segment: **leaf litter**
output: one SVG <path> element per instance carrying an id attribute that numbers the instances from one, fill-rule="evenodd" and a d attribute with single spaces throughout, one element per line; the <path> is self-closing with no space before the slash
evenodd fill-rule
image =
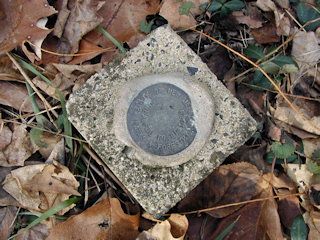
<path id="1" fill-rule="evenodd" d="M 133 204 L 129 196 L 111 181 L 111 185 L 118 198 L 106 197 L 98 204 L 94 205 L 106 180 L 98 164 L 88 161 L 82 163 L 83 155 L 90 155 L 90 151 L 83 151 L 82 141 L 78 142 L 75 152 L 78 160 L 72 158 L 60 128 L 63 116 L 52 114 L 37 97 L 36 103 L 40 109 L 45 109 L 41 119 L 46 119 L 38 132 L 32 132 L 34 104 L 29 100 L 23 77 L 7 57 L 2 56 L 0 69 L 1 85 L 0 92 L 1 108 L 0 161 L 4 184 L 0 192 L 0 204 L 10 211 L 18 211 L 8 207 L 9 203 L 27 210 L 42 213 L 73 195 L 90 194 L 91 198 L 78 205 L 84 212 L 78 213 L 72 204 L 60 213 L 72 215 L 67 221 L 50 218 L 20 235 L 16 238 L 58 239 L 62 236 L 89 239 L 109 238 L 116 239 L 146 239 L 151 237 L 161 239 L 200 239 L 215 239 L 234 223 L 232 228 L 224 239 L 282 239 L 294 227 L 296 217 L 303 215 L 303 220 L 308 226 L 308 239 L 317 239 L 320 233 L 319 194 L 319 175 L 310 171 L 319 169 L 317 160 L 312 157 L 319 148 L 319 130 L 311 126 L 273 89 L 268 90 L 251 88 L 247 85 L 254 77 L 254 72 L 247 71 L 251 67 L 238 56 L 212 42 L 208 37 L 185 29 L 179 33 L 189 45 L 238 98 L 261 125 L 254 138 L 240 148 L 169 212 L 167 219 L 156 220 L 139 213 L 139 206 Z M 270 1 L 245 1 L 245 7 L 221 18 L 219 12 L 205 12 L 199 6 L 208 2 L 203 0 L 179 1 L 168 0 L 78 1 L 57 0 L 51 5 L 46 1 L 21 1 L 1 3 L 2 9 L 7 9 L 6 14 L 15 12 L 14 17 L 5 19 L 0 37 L 1 41 L 0 48 L 2 54 L 11 51 L 38 65 L 38 70 L 52 82 L 53 86 L 29 72 L 25 72 L 60 114 L 59 97 L 54 86 L 66 97 L 85 82 L 92 75 L 113 59 L 122 56 L 112 42 L 95 28 L 99 25 L 129 50 L 133 48 L 147 35 L 139 29 L 140 23 L 154 21 L 154 27 L 162 21 L 155 20 L 161 15 L 174 30 L 193 27 L 225 43 L 234 50 L 241 52 L 249 45 L 255 45 L 263 57 L 279 46 L 281 54 L 292 58 L 299 66 L 298 72 L 285 71 L 285 67 L 271 75 L 284 94 L 291 94 L 290 100 L 303 116 L 318 127 L 320 86 L 319 75 L 319 29 L 302 28 L 297 22 L 301 20 L 301 4 L 284 0 Z M 11 219 L 3 220 L 4 229 L 1 236 L 10 236 L 12 231 Z M 274 153 L 274 166 L 266 160 L 269 153 Z M 318 2 L 310 0 L 306 5 L 308 13 L 311 5 L 317 6 Z M 294 163 L 284 163 L 295 155 Z M 28 221 L 25 217 L 17 217 L 21 220 Z M 186 216 L 177 212 L 189 212 Z M 136 209 L 129 214 L 129 208 Z M 74 136 L 80 140 L 77 132 Z"/>

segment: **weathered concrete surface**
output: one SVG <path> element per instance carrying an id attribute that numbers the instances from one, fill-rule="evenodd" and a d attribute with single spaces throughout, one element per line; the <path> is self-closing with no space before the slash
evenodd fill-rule
<path id="1" fill-rule="evenodd" d="M 223 85 L 200 59 L 184 42 L 178 35 L 166 25 L 155 30 L 135 48 L 128 53 L 127 57 L 121 60 L 115 60 L 107 66 L 99 73 L 93 76 L 71 96 L 67 104 L 69 119 L 72 123 L 119 179 L 147 212 L 158 218 L 172 207 L 205 178 L 213 169 L 221 164 L 226 157 L 232 153 L 246 141 L 256 131 L 256 123 L 239 102 Z M 201 149 L 195 149 L 199 151 L 183 164 L 170 167 L 151 167 L 139 161 L 139 149 L 128 139 L 124 139 L 118 135 L 120 126 L 116 116 L 121 99 L 121 89 L 135 79 L 148 75 L 157 74 L 168 74 L 177 73 L 187 75 L 192 82 L 202 86 L 212 96 L 214 108 L 214 123 L 208 135 L 204 137 Z"/>

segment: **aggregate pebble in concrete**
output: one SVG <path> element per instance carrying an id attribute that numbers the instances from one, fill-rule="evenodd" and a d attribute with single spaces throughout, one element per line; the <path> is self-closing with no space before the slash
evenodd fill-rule
<path id="1" fill-rule="evenodd" d="M 246 141 L 250 138 L 256 129 L 256 123 L 244 107 L 240 103 L 224 86 L 201 60 L 169 26 L 164 26 L 155 30 L 123 59 L 114 60 L 99 73 L 93 76 L 82 86 L 72 94 L 67 104 L 68 115 L 71 122 L 141 205 L 145 210 L 157 218 L 164 214 L 179 201 L 217 167 L 231 154 Z M 177 73 L 188 75 L 191 81 L 199 83 L 211 93 L 214 103 L 214 123 L 202 149 L 188 161 L 182 164 L 170 167 L 154 167 L 146 165 L 134 157 L 134 148 L 125 144 L 116 137 L 114 125 L 114 115 L 118 102 L 119 90 L 127 83 L 145 75 Z"/>

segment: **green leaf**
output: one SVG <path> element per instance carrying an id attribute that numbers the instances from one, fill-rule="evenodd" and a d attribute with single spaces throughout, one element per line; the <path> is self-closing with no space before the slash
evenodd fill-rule
<path id="1" fill-rule="evenodd" d="M 271 82 L 265 77 L 261 71 L 255 71 L 254 79 L 253 80 L 249 82 L 249 84 L 254 85 L 267 89 L 271 89 L 273 86 Z M 257 91 L 264 91 L 264 89 L 258 88 L 251 86 L 248 87 L 250 88 Z"/>
<path id="2" fill-rule="evenodd" d="M 216 0 L 216 2 L 223 4 L 227 1 L 225 0 Z"/>
<path id="3" fill-rule="evenodd" d="M 300 2 L 297 7 L 297 14 L 299 22 L 303 25 L 308 21 L 308 12 L 307 8 L 305 4 Z"/>
<path id="4" fill-rule="evenodd" d="M 41 142 L 41 138 L 40 135 L 43 131 L 43 130 L 35 128 L 34 128 L 30 131 L 29 135 L 30 139 L 35 142 L 35 144 L 41 148 L 47 148 L 48 146 L 48 144 L 43 142 Z"/>
<path id="5" fill-rule="evenodd" d="M 32 88 L 28 82 L 29 81 L 25 81 L 28 92 L 31 103 L 33 109 L 35 114 L 36 120 L 39 124 L 43 126 L 43 122 L 42 117 L 43 116 L 36 114 L 40 112 L 39 108 L 36 102 L 33 89 Z"/>
<path id="6" fill-rule="evenodd" d="M 62 210 L 83 198 L 81 197 L 75 197 L 64 201 L 57 205 L 51 208 L 47 211 L 44 213 L 38 218 L 32 222 L 25 228 L 18 233 L 10 237 L 8 240 L 12 239 L 24 232 L 36 225 L 40 223 L 42 221 L 52 216 L 56 213 Z"/>
<path id="7" fill-rule="evenodd" d="M 288 158 L 293 154 L 295 150 L 295 146 L 293 140 L 287 136 L 284 136 L 285 143 L 283 144 L 280 142 L 273 142 L 271 145 L 271 149 L 274 154 L 279 158 L 284 158 L 282 159 Z"/>
<path id="8" fill-rule="evenodd" d="M 230 232 L 235 225 L 239 219 L 241 215 L 239 215 L 239 217 L 226 228 L 215 240 L 223 240 L 226 235 Z"/>
<path id="9" fill-rule="evenodd" d="M 306 240 L 308 235 L 308 232 L 307 227 L 301 214 L 300 214 L 296 216 L 292 224 L 291 233 L 291 239 L 294 240 Z"/>
<path id="10" fill-rule="evenodd" d="M 299 69 L 296 65 L 292 64 L 285 64 L 285 65 L 281 67 L 280 73 L 294 73 L 299 71 Z"/>
<path id="11" fill-rule="evenodd" d="M 271 74 L 277 74 L 279 72 L 280 68 L 278 65 L 272 62 L 267 62 L 263 64 L 262 63 L 261 67 L 266 73 Z"/>
<path id="12" fill-rule="evenodd" d="M 320 174 L 320 167 L 317 163 L 313 161 L 309 161 L 307 164 L 307 169 L 312 173 L 316 174 Z"/>
<path id="13" fill-rule="evenodd" d="M 245 5 L 243 2 L 236 0 L 232 1 L 230 1 L 224 4 L 224 6 L 232 10 L 237 10 L 242 8 L 246 6 Z"/>
<path id="14" fill-rule="evenodd" d="M 224 6 L 222 6 L 221 9 L 220 16 L 223 17 L 224 17 L 230 14 L 231 12 L 232 11 L 228 8 Z"/>
<path id="15" fill-rule="evenodd" d="M 222 6 L 222 4 L 217 2 L 212 2 L 212 3 L 208 9 L 207 11 L 210 12 L 216 11 L 220 9 Z"/>
<path id="16" fill-rule="evenodd" d="M 320 146 L 319 148 L 315 150 L 312 154 L 312 159 L 316 160 L 320 160 Z"/>
<path id="17" fill-rule="evenodd" d="M 147 26 L 146 21 L 145 19 L 140 22 L 139 29 L 143 32 L 147 34 L 151 32 L 152 25 L 154 24 L 154 21 L 150 21 L 148 25 Z"/>
<path id="18" fill-rule="evenodd" d="M 264 155 L 264 160 L 269 163 L 273 163 L 273 162 L 275 155 L 273 152 L 269 152 Z M 287 164 L 288 163 L 291 163 L 298 159 L 297 154 L 292 154 L 291 156 L 286 159 Z M 276 164 L 284 164 L 284 162 L 285 162 L 283 158 L 276 158 Z"/>
<path id="19" fill-rule="evenodd" d="M 265 56 L 265 55 L 262 50 L 258 47 L 254 45 L 250 45 L 245 49 L 244 50 L 244 54 L 248 56 L 249 57 L 256 59 L 259 59 Z"/>
<path id="20" fill-rule="evenodd" d="M 317 8 L 317 10 L 313 8 L 311 8 L 308 12 L 308 21 L 311 21 L 319 18 L 320 17 L 320 13 L 317 11 L 320 11 L 320 8 Z M 314 30 L 317 28 L 320 23 L 320 20 L 319 19 L 318 21 L 311 23 L 306 26 L 305 27 L 305 28 L 307 31 Z"/>
<path id="21" fill-rule="evenodd" d="M 297 68 L 299 67 L 297 63 L 290 57 L 282 55 L 277 56 L 274 60 L 273 58 L 272 62 L 280 66 L 283 66 L 287 64 L 294 64 Z"/>
<path id="22" fill-rule="evenodd" d="M 181 4 L 179 8 L 179 14 L 182 15 L 189 15 L 189 12 L 191 8 L 195 8 L 195 4 L 192 2 L 185 2 Z"/>

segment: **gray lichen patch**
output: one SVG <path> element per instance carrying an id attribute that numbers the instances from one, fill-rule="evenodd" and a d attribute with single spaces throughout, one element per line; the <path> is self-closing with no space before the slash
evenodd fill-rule
<path id="1" fill-rule="evenodd" d="M 155 30 L 123 59 L 114 61 L 107 66 L 99 73 L 93 76 L 71 96 L 67 104 L 69 119 L 77 129 L 145 210 L 155 217 L 159 217 L 166 212 L 179 201 L 208 175 L 216 167 L 220 165 L 227 156 L 231 154 L 247 140 L 256 131 L 256 123 L 239 102 L 217 79 L 200 59 L 183 41 L 178 35 L 166 25 Z M 188 152 L 195 140 L 181 152 L 167 156 L 158 156 L 143 150 L 137 145 L 128 132 L 127 121 L 127 110 L 132 102 L 141 90 L 155 83 L 146 79 L 141 88 L 134 95 L 130 90 L 135 91 L 133 86 L 141 83 L 141 79 L 151 75 L 171 76 L 177 74 L 187 76 L 189 84 L 203 89 L 212 101 L 211 107 L 199 117 L 195 110 L 208 105 L 207 100 L 202 100 L 200 96 L 192 106 L 194 118 L 198 118 L 201 124 L 196 126 L 199 143 L 193 151 Z M 169 161 L 163 166 L 143 163 L 140 156 L 148 156 L 150 161 L 154 159 L 166 161 L 171 157 L 177 156 L 185 151 L 186 154 L 180 156 L 183 161 L 171 166 Z M 191 102 L 195 93 L 188 84 L 184 85 L 176 82 L 166 81 L 177 86 L 190 96 Z M 202 138 L 198 133 L 201 125 L 204 129 Z"/>

